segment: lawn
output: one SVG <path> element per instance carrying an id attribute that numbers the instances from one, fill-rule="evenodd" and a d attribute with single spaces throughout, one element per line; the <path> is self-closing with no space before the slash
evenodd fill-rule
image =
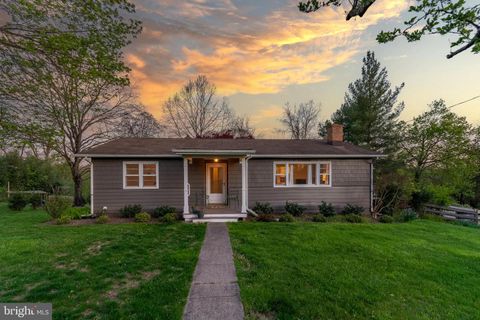
<path id="1" fill-rule="evenodd" d="M 44 211 L 28 209 L 21 212 L 10 212 L 4 204 L 0 204 L 0 302 L 53 302 L 54 319 L 180 319 L 187 296 L 205 230 L 203 225 L 183 224 L 164 225 L 156 224 L 91 225 L 75 226 L 61 226 L 44 224 L 49 219 Z"/>
<path id="2" fill-rule="evenodd" d="M 229 225 L 242 299 L 248 319 L 480 319 L 480 229 L 423 220 L 401 224 L 346 224 L 334 223 L 324 224 L 302 223 L 239 223 Z"/>

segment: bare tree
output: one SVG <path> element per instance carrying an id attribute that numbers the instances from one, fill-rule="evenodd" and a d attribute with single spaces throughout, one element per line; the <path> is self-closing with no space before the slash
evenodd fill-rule
<path id="1" fill-rule="evenodd" d="M 203 137 L 205 138 L 220 139 L 255 139 L 255 129 L 250 124 L 248 117 L 237 117 L 230 121 L 229 129 L 222 131 L 217 132 L 213 132 Z"/>
<path id="2" fill-rule="evenodd" d="M 165 123 L 168 123 L 173 134 L 178 137 L 184 137 L 199 138 L 225 131 L 229 126 L 234 118 L 234 114 L 228 105 L 225 99 L 220 99 L 216 97 L 216 87 L 204 76 L 200 75 L 194 80 L 189 80 L 180 91 L 166 101 L 163 107 L 165 118 Z"/>
<path id="3" fill-rule="evenodd" d="M 318 118 L 320 109 L 319 105 L 316 105 L 311 99 L 311 101 L 292 106 L 287 102 L 283 110 L 283 115 L 279 120 L 282 124 L 284 128 L 279 131 L 289 134 L 292 139 L 307 139 L 315 136 L 315 131 L 318 125 Z"/>
<path id="4" fill-rule="evenodd" d="M 120 118 L 117 125 L 113 129 L 113 135 L 117 137 L 135 137 L 139 138 L 148 137 L 160 137 L 165 130 L 165 126 L 161 125 L 158 120 L 141 105 L 132 105 L 126 109 L 124 113 Z"/>

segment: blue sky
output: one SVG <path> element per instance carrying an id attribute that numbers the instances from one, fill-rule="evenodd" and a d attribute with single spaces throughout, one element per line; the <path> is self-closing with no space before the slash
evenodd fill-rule
<path id="1" fill-rule="evenodd" d="M 376 43 L 375 36 L 381 30 L 399 26 L 407 16 L 408 0 L 378 0 L 363 18 L 348 22 L 344 20 L 343 8 L 327 9 L 308 15 L 298 12 L 295 1 L 287 0 L 263 1 L 205 0 L 185 1 L 135 0 L 138 16 L 144 23 L 144 32 L 127 50 L 126 58 L 133 70 L 132 78 L 141 100 L 154 115 L 161 117 L 162 103 L 190 78 L 203 73 L 217 86 L 219 95 L 227 97 L 231 106 L 240 114 L 248 116 L 264 137 L 274 136 L 283 105 L 287 102 L 298 103 L 313 100 L 321 105 L 321 117 L 326 120 L 341 104 L 348 84 L 360 76 L 361 61 L 367 50 L 374 50 L 381 63 L 388 69 L 393 86 L 405 82 L 405 87 L 400 97 L 407 104 L 401 118 L 409 119 L 425 110 L 432 100 L 442 98 L 452 104 L 480 94 L 480 57 L 467 52 L 449 60 L 445 58 L 449 50 L 449 37 L 430 36 L 418 43 L 407 43 L 402 39 L 383 45 Z M 480 124 L 480 99 L 453 109 L 476 124 Z"/>

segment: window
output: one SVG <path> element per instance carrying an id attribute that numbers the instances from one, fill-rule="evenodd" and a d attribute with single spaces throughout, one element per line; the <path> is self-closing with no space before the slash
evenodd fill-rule
<path id="1" fill-rule="evenodd" d="M 331 166 L 330 162 L 306 161 L 307 162 L 295 161 L 289 162 L 274 162 L 274 187 L 298 187 L 331 186 Z"/>
<path id="2" fill-rule="evenodd" d="M 158 162 L 124 162 L 124 189 L 151 189 L 158 188 Z"/>

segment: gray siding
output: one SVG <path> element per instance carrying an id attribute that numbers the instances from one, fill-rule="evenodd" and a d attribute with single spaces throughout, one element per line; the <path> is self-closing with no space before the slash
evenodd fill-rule
<path id="1" fill-rule="evenodd" d="M 249 164 L 249 207 L 253 207 L 257 201 L 262 202 L 270 202 L 276 210 L 282 211 L 286 201 L 297 202 L 308 207 L 308 211 L 313 211 L 323 201 L 331 203 L 339 210 L 348 203 L 359 205 L 363 207 L 367 210 L 370 208 L 370 160 L 333 159 L 324 161 L 331 161 L 332 167 L 332 187 L 305 187 L 273 188 L 273 161 L 283 161 L 279 159 L 250 159 Z"/>
<path id="2" fill-rule="evenodd" d="M 123 189 L 123 159 L 93 159 L 94 189 L 93 199 L 94 205 L 94 212 L 100 212 L 104 206 L 108 206 L 108 213 L 117 213 L 119 209 L 130 204 L 141 204 L 145 210 L 150 211 L 161 205 L 169 205 L 179 208 L 183 208 L 183 160 L 179 159 L 148 159 L 148 161 L 158 161 L 159 167 L 159 189 Z"/>

